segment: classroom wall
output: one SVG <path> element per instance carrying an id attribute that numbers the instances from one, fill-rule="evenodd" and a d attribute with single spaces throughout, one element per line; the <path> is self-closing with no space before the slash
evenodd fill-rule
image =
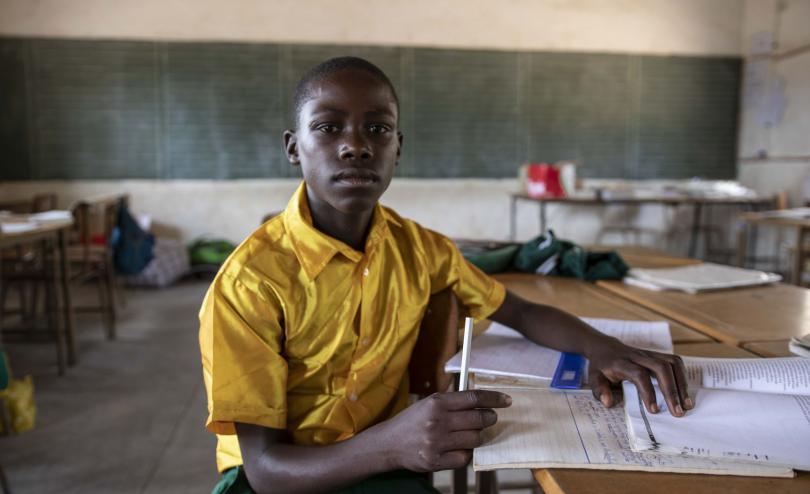
<path id="1" fill-rule="evenodd" d="M 810 0 L 749 0 L 745 3 L 741 51 L 745 56 L 744 84 L 742 90 L 738 170 L 739 180 L 765 194 L 787 192 L 790 206 L 800 206 L 810 199 Z M 780 256 L 783 265 L 788 262 L 789 246 L 796 245 L 793 232 L 762 228 L 758 239 L 757 254 Z"/>
<path id="2" fill-rule="evenodd" d="M 559 1 L 508 0 L 496 3 L 480 0 L 381 2 L 374 4 L 359 0 L 334 1 L 225 1 L 87 0 L 0 0 L 0 35 L 41 37 L 261 41 L 401 45 L 518 50 L 541 50 L 694 55 L 739 55 L 744 0 L 579 0 Z M 209 181 L 157 181 L 96 181 L 0 183 L 1 197 L 25 197 L 39 190 L 59 190 L 64 206 L 75 198 L 117 191 L 130 192 L 134 209 L 180 227 L 187 238 L 214 233 L 237 241 L 251 230 L 265 212 L 282 208 L 295 184 L 288 180 Z M 509 192 L 517 189 L 517 180 L 396 180 L 382 200 L 407 216 L 453 236 L 473 238 L 505 238 L 508 231 Z M 559 234 L 585 244 L 596 240 L 601 225 L 626 221 L 660 233 L 645 240 L 647 244 L 677 248 L 677 244 L 667 243 L 669 227 L 685 225 L 684 213 L 652 208 L 602 210 L 551 207 L 548 218 Z M 519 209 L 518 238 L 528 238 L 537 232 L 537 209 L 527 205 Z"/>
<path id="3" fill-rule="evenodd" d="M 234 0 L 115 0 L 0 0 L 0 33 L 5 35 L 83 38 L 262 41 L 419 46 L 519 50 L 547 50 L 660 54 L 735 55 L 739 54 L 740 0 L 505 0 L 422 0 L 369 2 L 362 0 Z"/>
<path id="4" fill-rule="evenodd" d="M 739 176 L 741 181 L 755 187 L 764 193 L 787 191 L 792 205 L 800 205 L 805 199 L 806 182 L 810 181 L 810 0 L 748 0 L 745 6 L 741 52 L 745 53 L 746 61 L 741 106 L 741 122 L 739 148 Z"/>

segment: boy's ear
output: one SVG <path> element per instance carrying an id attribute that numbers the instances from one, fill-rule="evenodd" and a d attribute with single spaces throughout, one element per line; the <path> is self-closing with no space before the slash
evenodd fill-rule
<path id="1" fill-rule="evenodd" d="M 399 164 L 399 160 L 401 156 L 402 148 L 404 139 L 404 135 L 400 132 L 398 131 L 397 133 L 398 145 L 396 156 L 397 160 L 396 158 L 395 166 Z"/>
<path id="2" fill-rule="evenodd" d="M 300 160 L 298 154 L 297 141 L 297 137 L 294 131 L 290 130 L 285 130 L 283 134 L 283 138 L 285 150 L 288 159 L 290 163 L 296 166 L 300 164 Z"/>

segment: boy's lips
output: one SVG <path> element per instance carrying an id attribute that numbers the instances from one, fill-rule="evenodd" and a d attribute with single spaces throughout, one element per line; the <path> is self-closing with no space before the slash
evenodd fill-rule
<path id="1" fill-rule="evenodd" d="M 375 172 L 365 169 L 347 169 L 339 172 L 333 176 L 333 180 L 340 183 L 350 185 L 370 185 L 379 181 L 379 177 Z"/>

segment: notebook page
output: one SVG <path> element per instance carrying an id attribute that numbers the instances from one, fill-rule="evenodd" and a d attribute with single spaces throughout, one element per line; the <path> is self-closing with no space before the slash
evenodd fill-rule
<path id="1" fill-rule="evenodd" d="M 621 320 L 583 317 L 582 320 L 604 334 L 615 337 L 627 345 L 639 348 L 669 353 L 673 353 L 673 345 L 668 323 L 664 321 L 643 321 Z"/>
<path id="2" fill-rule="evenodd" d="M 798 395 L 810 395 L 810 359 L 798 357 L 770 358 L 752 358 L 748 359 L 683 357 L 689 383 L 706 388 L 735 390 Z"/>
<path id="3" fill-rule="evenodd" d="M 788 477 L 794 476 L 788 468 L 735 463 L 720 460 L 696 458 L 650 452 L 635 452 L 630 449 L 622 407 L 607 409 L 587 392 L 564 392 L 549 390 L 503 389 L 513 399 L 511 407 L 498 410 L 498 423 L 484 430 L 485 444 L 474 450 L 473 466 L 476 471 L 509 468 L 574 468 L 741 475 Z"/>
<path id="4" fill-rule="evenodd" d="M 634 384 L 624 382 L 624 390 L 627 430 L 633 450 L 680 454 L 703 458 L 728 459 L 789 467 L 810 471 L 810 397 L 699 388 L 693 391 L 696 407 L 680 418 L 673 417 L 668 411 L 662 396 L 657 389 L 658 403 L 662 409 L 660 413 L 650 414 L 643 408 Z"/>

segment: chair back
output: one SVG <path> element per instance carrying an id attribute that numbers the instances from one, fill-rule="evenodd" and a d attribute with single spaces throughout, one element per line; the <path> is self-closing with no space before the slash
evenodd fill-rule
<path id="1" fill-rule="evenodd" d="M 459 308 L 459 303 L 451 288 L 449 288 L 432 295 L 420 325 L 419 334 L 409 364 L 410 393 L 421 396 L 425 396 L 433 393 L 447 391 L 453 379 L 452 375 L 444 372 L 444 365 L 458 350 Z"/>
<path id="2" fill-rule="evenodd" d="M 33 197 L 31 209 L 33 213 L 55 210 L 57 207 L 57 195 L 54 193 L 41 193 L 43 194 L 38 194 Z"/>
<path id="3" fill-rule="evenodd" d="M 72 235 L 70 240 L 71 244 L 80 246 L 82 254 L 81 257 L 82 261 L 85 265 L 85 269 L 89 267 L 90 259 L 91 236 L 90 221 L 90 214 L 91 206 L 88 202 L 80 201 L 74 204 L 71 209 L 74 222 Z"/>

